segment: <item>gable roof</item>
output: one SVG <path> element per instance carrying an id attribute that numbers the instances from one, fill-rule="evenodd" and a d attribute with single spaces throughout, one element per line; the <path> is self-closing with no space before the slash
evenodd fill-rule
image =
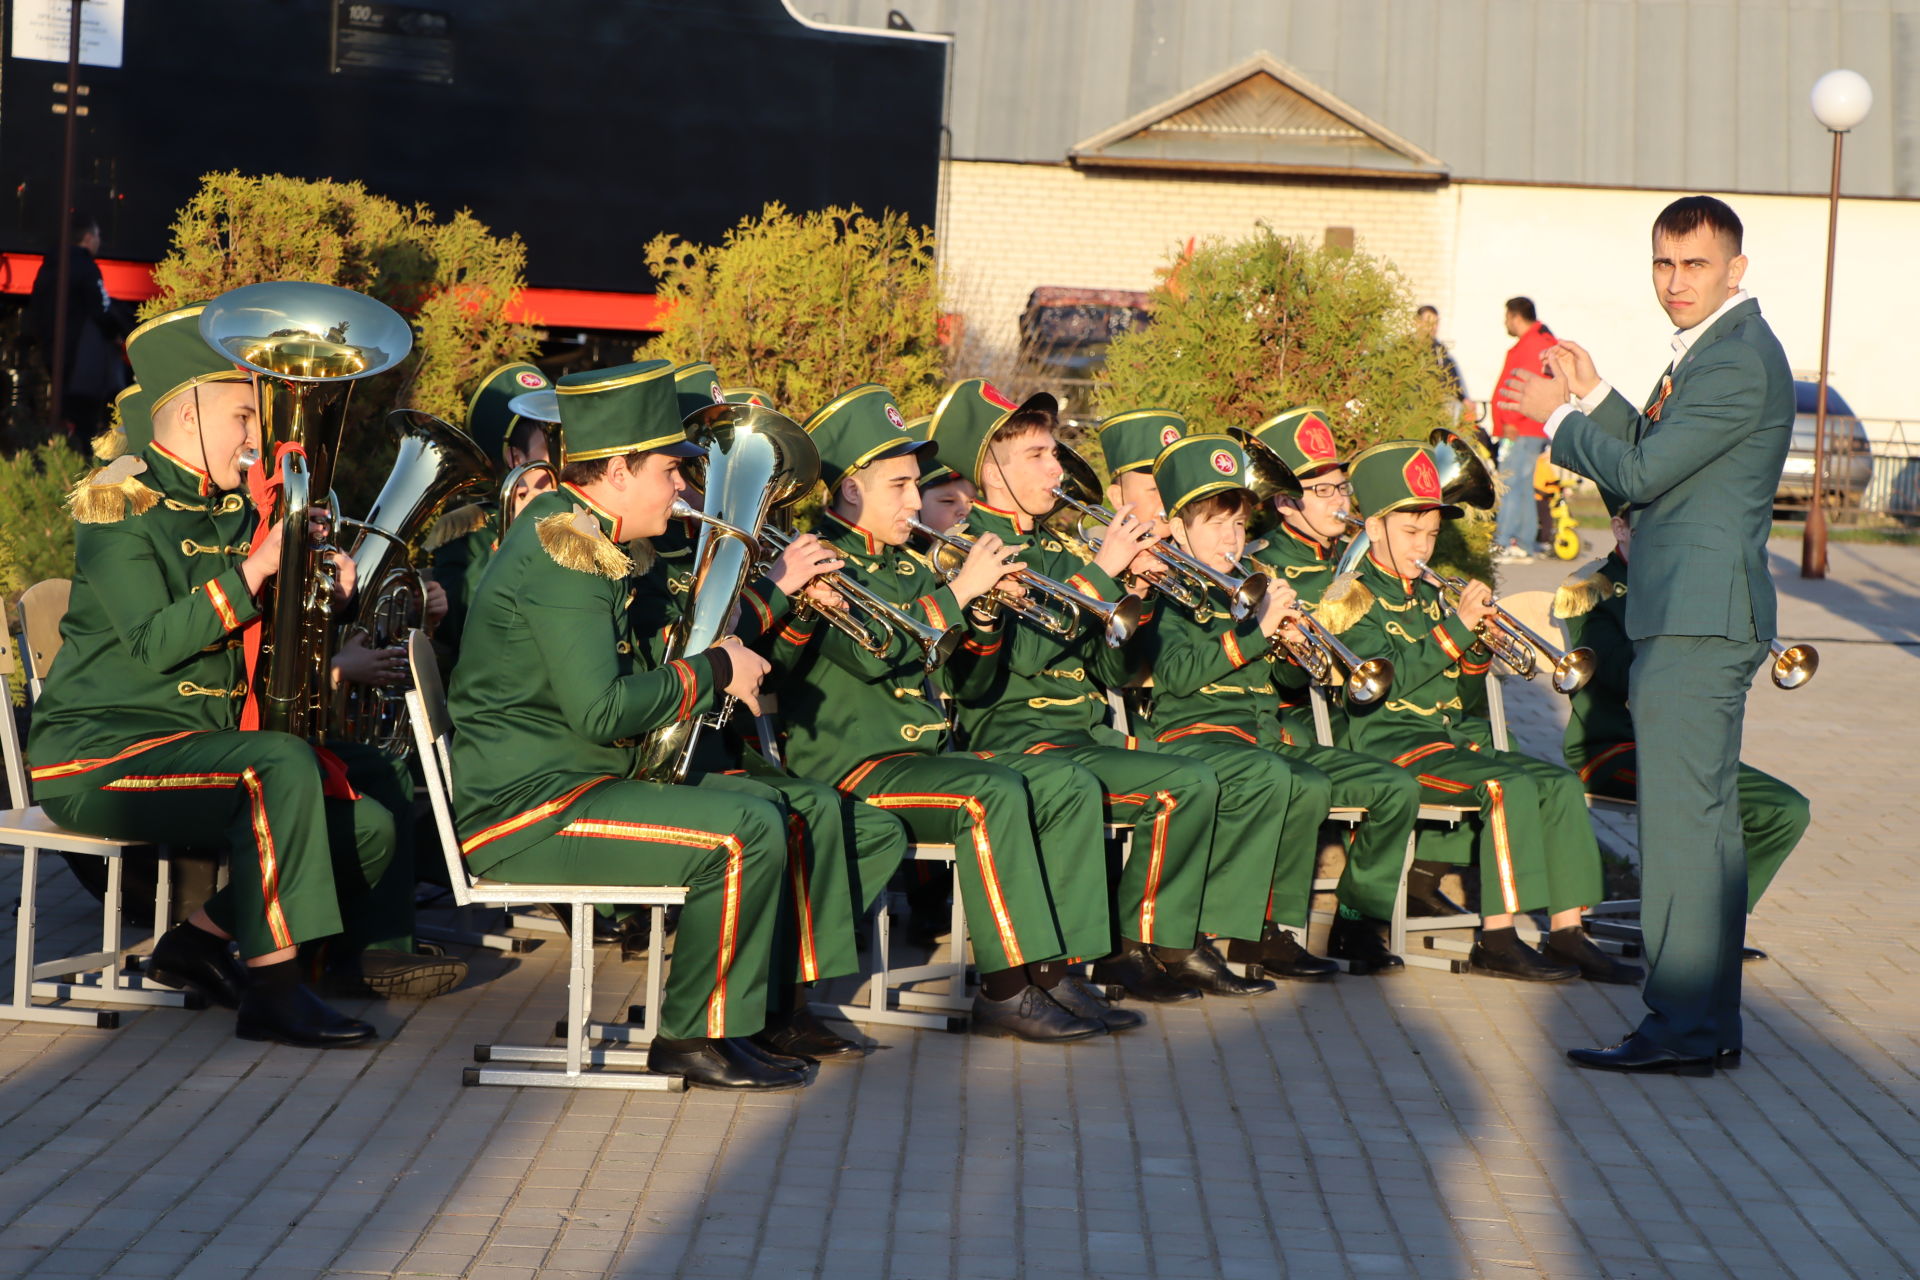
<path id="1" fill-rule="evenodd" d="M 1243 62 L 1072 147 L 1067 159 L 1078 167 L 1132 167 L 1435 180 L 1448 177 L 1445 163 L 1262 51 Z"/>

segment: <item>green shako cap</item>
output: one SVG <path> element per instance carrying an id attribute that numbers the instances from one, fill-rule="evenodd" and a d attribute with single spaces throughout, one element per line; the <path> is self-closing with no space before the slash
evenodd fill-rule
<path id="1" fill-rule="evenodd" d="M 1304 478 L 1316 472 L 1340 465 L 1337 443 L 1323 411 L 1316 407 L 1303 407 L 1288 410 L 1250 428 L 1255 439 L 1278 456 L 1297 477 Z"/>
<path id="2" fill-rule="evenodd" d="M 922 490 L 960 479 L 959 474 L 939 458 L 937 450 L 932 447 L 918 451 L 920 470 L 917 486 Z M 908 431 L 915 439 L 928 440 L 932 418 L 930 413 L 908 421 Z"/>
<path id="3" fill-rule="evenodd" d="M 1043 392 L 1034 394 L 1018 405 L 983 378 L 971 378 L 952 385 L 935 409 L 929 428 L 929 437 L 939 449 L 942 459 L 958 473 L 981 487 L 988 447 L 995 431 L 1017 412 L 1035 410 L 1057 415 L 1058 403 L 1053 395 Z"/>
<path id="4" fill-rule="evenodd" d="M 561 416 L 558 456 L 562 465 L 646 451 L 670 452 L 678 456 L 696 456 L 704 451 L 686 439 L 669 361 L 659 360 L 567 374 L 556 385 Z"/>
<path id="5" fill-rule="evenodd" d="M 809 418 L 804 425 L 820 454 L 822 478 L 832 487 L 847 475 L 879 459 L 917 452 L 923 455 L 934 450 L 932 443 L 913 433 L 890 391 L 878 384 L 868 383 L 857 386 L 841 394 Z"/>
<path id="6" fill-rule="evenodd" d="M 1110 416 L 1101 423 L 1098 432 L 1099 442 L 1110 472 L 1115 477 L 1130 471 L 1152 468 L 1160 452 L 1188 433 L 1189 426 L 1184 416 L 1170 409 L 1155 408 L 1135 410 Z"/>
<path id="7" fill-rule="evenodd" d="M 234 361 L 208 344 L 201 335 L 198 321 L 207 304 L 197 303 L 155 317 L 137 327 L 126 340 L 126 351 L 137 383 L 148 391 L 146 440 L 138 441 L 129 433 L 130 451 L 138 450 L 151 440 L 151 417 L 176 396 L 206 382 L 250 381 L 251 375 L 237 368 Z"/>
<path id="8" fill-rule="evenodd" d="M 150 397 L 138 383 L 133 383 L 117 394 L 113 402 L 113 408 L 118 418 L 117 426 L 108 432 L 107 453 L 102 453 L 100 445 L 96 444 L 95 451 L 104 457 L 121 453 L 138 453 L 153 442 L 154 432 L 151 414 Z"/>
<path id="9" fill-rule="evenodd" d="M 709 362 L 696 361 L 677 366 L 673 371 L 674 386 L 682 419 L 707 408 L 716 403 L 725 403 L 726 399 L 721 390 L 717 371 Z"/>
<path id="10" fill-rule="evenodd" d="M 1202 498 L 1237 489 L 1246 491 L 1251 501 L 1251 483 L 1246 456 L 1241 444 L 1229 435 L 1215 433 L 1200 433 L 1180 437 L 1159 452 L 1152 465 L 1153 478 L 1168 516 L 1176 516 L 1189 504 Z"/>
<path id="11" fill-rule="evenodd" d="M 1397 440 L 1379 443 L 1359 453 L 1348 465 L 1354 505 L 1363 516 L 1372 517 L 1403 510 L 1440 509 L 1445 518 L 1458 518 L 1462 513 L 1459 507 L 1443 503 L 1439 472 L 1424 442 L 1413 440 Z"/>
<path id="12" fill-rule="evenodd" d="M 520 417 L 510 404 L 518 396 L 552 387 L 550 379 L 534 365 L 526 362 L 512 362 L 498 367 L 483 377 L 468 401 L 465 421 L 467 433 L 489 458 L 504 461 L 504 449 Z"/>

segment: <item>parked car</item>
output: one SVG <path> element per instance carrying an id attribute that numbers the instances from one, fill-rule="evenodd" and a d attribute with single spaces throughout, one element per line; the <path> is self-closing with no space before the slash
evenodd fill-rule
<path id="1" fill-rule="evenodd" d="M 1873 466 L 1869 439 L 1861 422 L 1838 391 L 1829 385 L 1827 396 L 1825 487 L 1829 500 L 1843 506 L 1858 506 L 1868 486 Z M 1807 508 L 1812 497 L 1818 382 L 1795 381 L 1796 411 L 1789 453 L 1785 459 L 1775 502 L 1777 508 Z"/>
<path id="2" fill-rule="evenodd" d="M 1061 400 L 1064 417 L 1079 418 L 1091 414 L 1091 391 L 1104 366 L 1108 345 L 1115 335 L 1144 328 L 1148 322 L 1147 293 L 1137 291 L 1041 287 L 1033 290 L 1019 322 L 1020 341 L 1016 379 L 1026 391 L 1049 390 Z"/>

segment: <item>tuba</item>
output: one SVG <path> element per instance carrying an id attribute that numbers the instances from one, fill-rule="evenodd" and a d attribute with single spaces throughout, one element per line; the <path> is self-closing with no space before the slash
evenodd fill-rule
<path id="1" fill-rule="evenodd" d="M 772 508 L 793 502 L 810 490 L 819 474 L 819 455 L 807 433 L 780 413 L 755 405 L 718 404 L 697 411 L 686 420 L 688 438 L 706 447 L 707 455 L 700 479 L 705 508 L 701 515 L 692 580 L 684 610 L 666 638 L 666 660 L 688 657 L 714 646 L 730 631 L 737 600 L 760 555 L 759 534 Z M 713 713 L 691 720 L 679 721 L 650 733 L 641 740 L 634 776 L 656 782 L 678 781 L 689 771 L 701 729 L 723 725 L 733 708 L 730 697 Z"/>
<path id="2" fill-rule="evenodd" d="M 342 636 L 364 635 L 370 648 L 404 645 L 411 630 L 424 627 L 426 580 L 421 567 L 420 542 L 440 514 L 457 498 L 489 481 L 493 467 L 484 453 L 462 430 L 422 410 L 398 410 L 388 415 L 388 425 L 399 437 L 399 449 L 392 471 L 364 520 L 339 519 L 338 524 L 358 530 L 351 551 L 357 584 L 350 621 Z M 343 684 L 334 694 L 328 735 L 376 747 L 391 759 L 403 759 L 413 747 L 407 724 L 403 692 L 395 688 Z"/>
<path id="3" fill-rule="evenodd" d="M 406 320 L 388 306 L 355 291 L 317 283 L 273 282 L 244 286 L 224 293 L 206 305 L 199 318 L 200 335 L 216 352 L 258 375 L 262 452 L 246 465 L 248 487 L 257 506 L 271 504 L 267 522 L 282 521 L 279 569 L 260 594 L 265 629 L 254 679 L 263 727 L 311 738 L 319 729 L 330 679 L 334 578 L 326 555 L 336 548 L 310 531 L 309 521 L 332 514 L 331 478 L 354 382 L 394 368 L 411 352 L 412 336 Z"/>

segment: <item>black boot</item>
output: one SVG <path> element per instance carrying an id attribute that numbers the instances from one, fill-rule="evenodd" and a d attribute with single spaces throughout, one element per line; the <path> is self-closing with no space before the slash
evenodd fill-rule
<path id="1" fill-rule="evenodd" d="M 1403 959 L 1389 950 L 1387 942 L 1382 933 L 1386 927 L 1384 923 L 1362 918 L 1349 919 L 1343 916 L 1336 916 L 1329 933 L 1328 956 L 1346 961 L 1349 974 L 1361 976 L 1393 972 L 1405 968 Z"/>
<path id="2" fill-rule="evenodd" d="M 1542 949 L 1543 954 L 1550 959 L 1575 965 L 1580 971 L 1581 976 L 1591 981 L 1610 984 L 1631 984 L 1640 982 L 1646 974 L 1640 966 L 1627 964 L 1608 954 L 1595 945 L 1582 926 L 1554 930 L 1550 933 Z"/>
<path id="3" fill-rule="evenodd" d="M 1327 980 L 1339 971 L 1339 966 L 1331 961 L 1313 955 L 1305 949 L 1292 931 L 1279 927 L 1275 922 L 1267 921 L 1258 945 L 1260 957 L 1258 961 L 1265 975 L 1280 978 L 1307 981 Z M 1236 939 L 1229 953 L 1242 944 Z"/>
<path id="4" fill-rule="evenodd" d="M 1134 1029 L 1145 1024 L 1147 1018 L 1138 1011 L 1119 1008 L 1110 1002 L 1088 980 L 1077 973 L 1069 973 L 1050 993 L 1054 1001 L 1079 1017 L 1099 1022 L 1110 1032 Z"/>
<path id="5" fill-rule="evenodd" d="M 767 1026 L 752 1038 L 761 1047 L 780 1054 L 816 1061 L 852 1061 L 865 1056 L 866 1050 L 862 1045 L 829 1029 L 803 1002 L 785 1014 L 770 1016 Z"/>
<path id="6" fill-rule="evenodd" d="M 376 1038 L 373 1026 L 332 1009 L 300 981 L 297 962 L 291 960 L 257 968 L 249 975 L 253 980 L 242 995 L 236 1018 L 236 1035 L 242 1039 L 274 1042 L 302 1047 L 331 1048 L 363 1044 Z"/>
<path id="7" fill-rule="evenodd" d="M 984 990 L 977 993 L 973 1002 L 971 1028 L 976 1035 L 1009 1036 L 1035 1042 L 1051 1043 L 1075 1041 L 1106 1034 L 1103 1022 L 1077 1016 L 1038 987 L 1028 985 L 1020 993 L 1005 1000 L 991 1000 Z"/>
<path id="8" fill-rule="evenodd" d="M 1407 881 L 1407 914 L 1413 917 L 1441 917 L 1468 913 L 1468 909 L 1447 896 L 1441 887 L 1444 876 L 1455 869 L 1454 864 L 1429 860 L 1416 860 L 1409 869 Z"/>
<path id="9" fill-rule="evenodd" d="M 245 967 L 233 954 L 230 943 L 184 921 L 174 926 L 156 942 L 147 964 L 147 975 L 152 981 L 173 989 L 191 988 L 210 1002 L 237 1010 L 250 981 Z"/>
<path id="10" fill-rule="evenodd" d="M 1176 1003 L 1200 999 L 1200 992 L 1171 978 L 1165 969 L 1151 953 L 1137 944 L 1129 943 L 1113 955 L 1094 964 L 1091 977 L 1095 984 L 1122 987 L 1129 997 L 1148 1003 Z"/>
<path id="11" fill-rule="evenodd" d="M 1519 939 L 1514 929 L 1510 926 L 1503 929 L 1482 929 L 1469 954 L 1469 969 L 1477 973 L 1532 982 L 1557 982 L 1579 977 L 1581 971 L 1577 966 L 1550 959 Z"/>
<path id="12" fill-rule="evenodd" d="M 1203 939 L 1180 959 L 1171 962 L 1162 960 L 1168 976 L 1178 983 L 1204 993 L 1228 996 L 1248 996 L 1273 992 L 1277 984 L 1264 979 L 1244 979 L 1233 974 L 1216 951 Z"/>
<path id="13" fill-rule="evenodd" d="M 746 1050 L 739 1041 L 721 1038 L 699 1038 L 680 1040 L 658 1037 L 651 1042 L 648 1053 L 648 1068 L 655 1073 L 684 1078 L 688 1084 L 718 1089 L 767 1091 L 794 1088 L 806 1084 L 804 1072 L 771 1065 Z"/>

